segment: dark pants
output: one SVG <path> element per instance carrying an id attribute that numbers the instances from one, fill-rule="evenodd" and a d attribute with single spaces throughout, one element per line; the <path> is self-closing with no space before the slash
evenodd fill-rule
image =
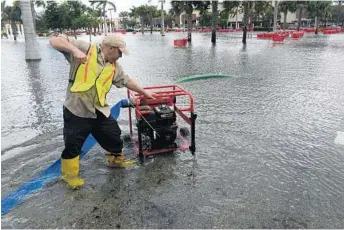
<path id="1" fill-rule="evenodd" d="M 116 120 L 111 116 L 109 118 L 105 117 L 102 113 L 96 110 L 97 119 L 89 118 L 83 118 L 73 115 L 68 109 L 64 107 L 63 111 L 64 125 L 63 133 L 65 145 L 65 148 L 62 153 L 62 158 L 66 159 L 70 159 L 74 158 L 80 154 L 82 146 L 89 134 L 92 134 L 93 136 L 100 145 L 103 148 L 107 151 L 112 153 L 117 154 L 122 152 L 123 144 L 120 136 L 121 132 Z"/>

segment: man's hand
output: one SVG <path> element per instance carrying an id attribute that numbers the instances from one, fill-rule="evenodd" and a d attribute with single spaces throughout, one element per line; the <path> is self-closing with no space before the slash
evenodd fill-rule
<path id="1" fill-rule="evenodd" d="M 144 96 L 145 98 L 150 99 L 156 99 L 157 95 L 158 96 L 156 93 L 150 92 L 149 92 L 145 90 L 138 84 L 132 79 L 131 79 L 127 82 L 126 86 L 127 88 L 136 92 Z"/>
<path id="2" fill-rule="evenodd" d="M 76 48 L 73 53 L 74 58 L 81 63 L 85 62 L 86 60 L 86 54 L 78 49 Z"/>
<path id="3" fill-rule="evenodd" d="M 144 96 L 148 99 L 156 99 L 157 95 L 158 96 L 156 93 L 146 92 L 146 90 Z"/>
<path id="4" fill-rule="evenodd" d="M 59 51 L 71 54 L 75 59 L 81 63 L 85 61 L 86 61 L 86 54 L 80 50 L 74 45 L 71 43 L 70 42 L 68 37 L 64 35 L 59 35 L 58 37 L 54 37 L 49 40 L 49 41 L 53 48 Z"/>

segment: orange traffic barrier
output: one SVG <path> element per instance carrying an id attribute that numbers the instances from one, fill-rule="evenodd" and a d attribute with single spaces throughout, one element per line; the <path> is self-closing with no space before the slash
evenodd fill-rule
<path id="1" fill-rule="evenodd" d="M 187 39 L 183 38 L 185 39 L 178 39 L 174 40 L 174 46 L 177 47 L 186 47 L 187 43 Z"/>

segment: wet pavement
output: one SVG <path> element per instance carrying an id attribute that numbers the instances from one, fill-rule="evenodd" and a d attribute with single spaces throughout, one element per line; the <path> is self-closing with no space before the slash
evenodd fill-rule
<path id="1" fill-rule="evenodd" d="M 194 34 L 192 45 L 187 48 L 173 48 L 173 39 L 185 36 L 181 33 L 169 33 L 163 38 L 158 33 L 146 35 L 126 33 L 125 38 L 132 54 L 120 60 L 126 71 L 143 85 L 149 85 L 173 83 L 187 75 L 217 73 L 234 75 L 236 78 L 214 79 L 184 83 L 180 84 L 194 94 L 198 117 L 196 124 L 196 157 L 192 156 L 188 151 L 168 154 L 147 158 L 144 164 L 128 169 L 110 169 L 105 166 L 105 151 L 97 145 L 81 161 L 81 174 L 87 183 L 81 191 L 71 191 L 60 182 L 52 183 L 32 195 L 2 218 L 2 228 L 344 228 L 343 200 L 344 182 L 344 146 L 335 142 L 337 132 L 344 132 L 344 93 L 343 89 L 344 33 L 327 36 L 308 34 L 300 40 L 287 40 L 282 44 L 275 44 L 266 40 L 249 39 L 246 47 L 242 46 L 240 39 L 230 35 L 220 34 L 215 48 L 210 42 L 210 34 Z M 51 48 L 46 38 L 39 38 L 43 61 L 36 63 L 26 63 L 24 59 L 24 43 L 2 40 L 1 125 L 1 186 L 2 197 L 35 176 L 58 158 L 63 149 L 62 126 L 62 104 L 64 100 L 68 78 L 68 64 L 62 55 Z M 108 95 L 108 103 L 113 104 L 126 96 L 126 90 L 114 88 Z M 118 121 L 124 133 L 128 133 L 127 111 L 123 109 Z M 133 150 L 126 146 L 125 151 L 131 158 L 135 158 Z"/>

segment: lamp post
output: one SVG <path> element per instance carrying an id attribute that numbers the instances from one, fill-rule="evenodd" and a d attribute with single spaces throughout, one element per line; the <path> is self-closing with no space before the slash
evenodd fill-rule
<path id="1" fill-rule="evenodd" d="M 115 10 L 112 8 L 109 9 L 110 13 L 110 21 L 111 19 L 110 24 L 110 30 L 112 34 L 113 32 L 113 27 L 112 14 L 112 10 Z"/>
<path id="2" fill-rule="evenodd" d="M 150 32 L 152 35 L 153 31 L 153 18 L 151 6 L 149 9 L 150 13 L 149 11 L 150 15 Z M 152 6 L 151 3 L 152 0 L 148 0 L 149 5 Z"/>
<path id="3" fill-rule="evenodd" d="M 273 28 L 273 32 L 276 32 L 277 27 L 277 23 L 278 9 L 278 0 L 274 0 L 274 17 Z"/>
<path id="4" fill-rule="evenodd" d="M 236 13 L 236 27 L 235 25 L 236 28 L 234 29 L 238 29 L 238 8 L 237 6 Z"/>
<path id="5" fill-rule="evenodd" d="M 161 35 L 164 36 L 165 36 L 164 29 L 164 16 L 163 5 L 165 1 L 166 0 L 159 0 L 161 3 Z"/>

